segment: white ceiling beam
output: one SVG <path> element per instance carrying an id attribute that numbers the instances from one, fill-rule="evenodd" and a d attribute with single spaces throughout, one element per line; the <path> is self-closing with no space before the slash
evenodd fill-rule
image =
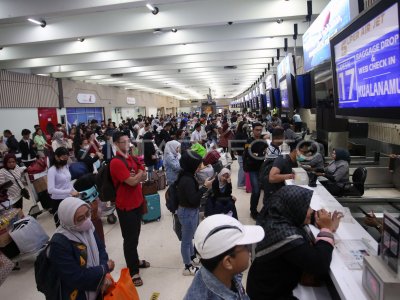
<path id="1" fill-rule="evenodd" d="M 98 62 L 113 61 L 129 59 L 134 59 L 183 55 L 207 53 L 232 51 L 236 51 L 279 48 L 283 47 L 283 39 L 273 38 L 260 38 L 258 39 L 249 39 L 242 43 L 238 43 L 234 40 L 230 41 L 224 41 L 205 43 L 181 45 L 174 45 L 134 49 L 115 51 L 92 53 L 68 55 L 60 57 L 55 57 L 37 58 L 18 60 L 4 61 L 0 61 L 0 68 L 5 69 L 28 68 L 33 68 L 51 66 L 55 66 L 67 64 L 77 64 L 81 62 Z M 289 39 L 288 44 L 290 48 L 294 46 L 294 41 Z M 300 49 L 302 43 L 298 41 L 297 45 Z"/>
<path id="2" fill-rule="evenodd" d="M 66 77 L 72 77 L 87 76 L 101 74 L 122 74 L 142 72 L 148 71 L 171 70 L 177 71 L 178 70 L 188 69 L 200 67 L 211 67 L 220 66 L 222 71 L 224 65 L 225 66 L 235 65 L 239 67 L 243 65 L 258 65 L 262 64 L 266 66 L 270 59 L 264 58 L 254 58 L 256 59 L 234 60 L 223 60 L 203 62 L 199 62 L 179 64 L 160 65 L 140 67 L 123 68 L 115 69 L 106 69 L 94 70 L 71 72 L 56 72 L 52 73 L 53 77 L 61 78 Z"/>
<path id="3" fill-rule="evenodd" d="M 215 61 L 227 59 L 236 60 L 254 58 L 266 58 L 276 56 L 276 50 L 268 50 L 254 50 L 231 52 L 222 52 L 199 54 L 186 55 L 163 57 L 157 57 L 149 59 L 126 60 L 91 63 L 84 63 L 72 65 L 66 65 L 47 67 L 36 68 L 32 69 L 34 74 L 46 74 L 60 72 L 67 72 L 106 69 L 111 69 L 146 66 L 156 66 L 172 64 L 178 64 L 198 62 L 202 62 Z"/>
<path id="4" fill-rule="evenodd" d="M 98 37 L 86 38 L 84 42 L 73 40 L 59 42 L 37 43 L 4 47 L 0 56 L 0 60 L 5 60 L 35 58 L 76 54 L 129 49 L 167 45 L 198 43 L 227 40 L 235 40 L 239 42 L 243 39 L 271 37 L 291 37 L 293 34 L 293 27 L 296 22 L 298 25 L 299 41 L 302 34 L 307 30 L 308 24 L 302 22 L 302 19 L 297 21 L 288 21 L 278 24 L 275 22 L 249 23 L 235 24 L 231 26 L 226 25 L 209 27 L 193 28 L 186 28 L 174 33 L 165 28 L 164 34 L 156 35 L 150 32 L 146 32 L 127 35 L 101 36 Z"/>
<path id="5" fill-rule="evenodd" d="M 279 0 L 260 1 L 256 0 L 218 0 L 202 0 L 169 4 L 165 5 L 158 15 L 154 16 L 145 8 L 116 10 L 76 15 L 52 19 L 45 28 L 26 23 L 18 24 L 14 26 L 4 25 L 0 27 L 0 45 L 5 46 L 9 45 L 33 43 L 57 40 L 75 39 L 81 37 L 86 37 L 147 31 L 157 28 L 181 28 L 195 26 L 207 26 L 226 23 L 230 21 L 237 22 L 262 21 L 275 20 L 277 15 L 285 20 L 296 19 L 307 14 L 306 1 L 302 0 L 283 1 Z M 313 1 L 313 12 L 319 14 L 329 1 L 325 0 Z"/>

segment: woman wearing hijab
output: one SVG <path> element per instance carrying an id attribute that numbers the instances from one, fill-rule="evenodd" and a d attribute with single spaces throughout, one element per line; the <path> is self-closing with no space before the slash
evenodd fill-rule
<path id="1" fill-rule="evenodd" d="M 64 137 L 64 133 L 61 131 L 56 131 L 53 136 L 52 147 L 53 151 L 55 152 L 58 148 L 63 147 L 68 148 L 68 144 Z"/>
<path id="2" fill-rule="evenodd" d="M 13 207 L 23 209 L 23 196 L 20 192 L 24 189 L 27 191 L 24 187 L 23 180 L 24 182 L 24 178 L 23 174 L 24 170 L 17 165 L 17 160 L 15 155 L 11 153 L 5 155 L 3 162 L 4 168 L 0 170 L 0 184 L 10 181 L 13 183 L 12 186 L 8 188 L 8 199 Z"/>
<path id="3" fill-rule="evenodd" d="M 164 156 L 163 158 L 164 164 L 166 171 L 166 176 L 167 184 L 169 185 L 173 184 L 176 180 L 178 176 L 181 169 L 179 162 L 180 156 L 180 148 L 181 144 L 178 141 L 174 140 L 166 143 L 164 151 Z"/>
<path id="4" fill-rule="evenodd" d="M 199 208 L 201 199 L 204 193 L 212 187 L 213 180 L 206 180 L 200 189 L 194 176 L 202 161 L 201 156 L 192 151 L 188 151 L 183 153 L 180 160 L 181 171 L 177 179 L 177 185 L 179 206 L 177 212 L 178 217 L 182 227 L 181 255 L 182 255 L 184 265 L 183 276 L 194 276 L 198 269 L 195 265 L 199 262 L 195 254 L 193 243 L 192 241 L 199 221 Z"/>
<path id="5" fill-rule="evenodd" d="M 305 273 L 320 277 L 328 274 L 334 246 L 334 233 L 338 227 L 341 216 L 335 211 L 332 216 L 327 212 L 323 210 L 315 212 L 310 208 L 310 204 L 313 191 L 293 185 L 283 187 L 269 199 L 268 206 L 263 208 L 259 215 L 258 222 L 265 230 L 265 238 L 257 244 L 255 259 L 249 271 L 247 283 L 247 292 L 252 300 L 262 300 L 269 299 L 282 300 L 297 299 L 292 292 L 300 281 L 302 274 Z M 306 225 L 311 223 L 312 213 L 315 217 L 315 225 L 321 229 L 313 245 L 306 231 Z"/>
<path id="6" fill-rule="evenodd" d="M 112 282 L 104 275 L 113 271 L 114 267 L 114 262 L 108 259 L 108 255 L 105 250 L 105 246 L 98 238 L 91 220 L 91 212 L 90 205 L 77 198 L 72 197 L 68 197 L 60 204 L 58 212 L 60 220 L 60 225 L 52 239 L 52 243 L 50 247 L 49 256 L 50 262 L 61 281 L 61 289 L 62 299 L 89 300 L 97 300 Z"/>
<path id="7" fill-rule="evenodd" d="M 227 214 L 237 219 L 238 219 L 237 211 L 235 205 L 236 198 L 232 195 L 231 172 L 228 168 L 223 168 L 218 175 L 216 180 L 212 183 L 212 195 L 208 198 L 205 210 L 205 216 L 207 217 L 211 215 L 218 214 Z"/>
<path id="8" fill-rule="evenodd" d="M 68 149 L 64 147 L 60 147 L 55 151 L 55 155 L 53 165 L 48 169 L 48 173 L 47 177 L 48 181 L 48 192 L 52 200 L 52 212 L 56 226 L 57 228 L 59 225 L 59 220 L 57 212 L 60 204 L 65 198 L 72 196 L 78 196 L 78 192 L 74 190 L 73 185 L 71 181 L 71 175 L 67 164 L 69 157 L 69 153 Z"/>
<path id="9" fill-rule="evenodd" d="M 333 151 L 331 156 L 334 160 L 324 169 L 325 173 L 319 174 L 325 177 L 329 180 L 321 182 L 333 196 L 340 196 L 343 192 L 347 183 L 349 182 L 349 170 L 350 156 L 349 152 L 345 149 L 336 148 Z"/>

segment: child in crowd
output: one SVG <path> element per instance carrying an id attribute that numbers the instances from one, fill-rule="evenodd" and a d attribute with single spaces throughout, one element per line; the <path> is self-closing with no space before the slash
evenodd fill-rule
<path id="1" fill-rule="evenodd" d="M 197 273 L 184 299 L 189 300 L 205 299 L 210 300 L 250 300 L 242 285 L 239 274 L 247 269 L 249 265 L 250 245 L 261 241 L 264 237 L 264 232 L 262 227 L 254 225 L 242 225 L 238 220 L 226 215 L 219 214 L 208 217 L 200 223 L 196 231 L 194 239 L 196 248 L 201 258 L 202 267 Z"/>

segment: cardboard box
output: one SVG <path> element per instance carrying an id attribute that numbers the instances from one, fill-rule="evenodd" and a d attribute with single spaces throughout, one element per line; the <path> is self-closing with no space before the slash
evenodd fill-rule
<path id="1" fill-rule="evenodd" d="M 33 181 L 33 185 L 36 192 L 37 193 L 43 192 L 43 191 L 47 190 L 47 176 L 44 176 L 40 178 Z"/>

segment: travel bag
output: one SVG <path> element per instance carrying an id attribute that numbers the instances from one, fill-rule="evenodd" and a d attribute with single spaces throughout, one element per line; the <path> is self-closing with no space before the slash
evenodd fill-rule
<path id="1" fill-rule="evenodd" d="M 160 197 L 158 193 L 154 193 L 156 194 L 146 195 L 145 194 L 144 199 L 147 203 L 147 213 L 142 215 L 142 220 L 144 223 L 154 221 L 159 221 L 161 217 Z"/>
<path id="2" fill-rule="evenodd" d="M 158 190 L 158 183 L 154 180 L 149 180 L 142 183 L 142 192 L 144 196 L 149 195 L 157 194 Z"/>
<path id="3" fill-rule="evenodd" d="M 167 184 L 166 181 L 166 175 L 165 171 L 154 171 L 153 174 L 153 181 L 154 179 L 157 183 L 157 186 L 158 190 L 163 190 L 165 189 Z"/>

